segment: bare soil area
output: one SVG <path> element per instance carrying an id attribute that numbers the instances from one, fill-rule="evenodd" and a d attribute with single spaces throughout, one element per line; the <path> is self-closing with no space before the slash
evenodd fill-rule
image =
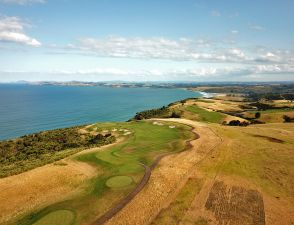
<path id="1" fill-rule="evenodd" d="M 265 216 L 263 199 L 261 194 L 256 190 L 250 189 L 246 189 L 242 187 L 238 186 L 231 186 L 225 185 L 223 181 L 216 181 L 213 186 L 209 194 L 209 196 L 205 205 L 205 209 L 212 211 L 219 225 L 227 225 L 231 224 L 238 225 L 265 225 Z"/>

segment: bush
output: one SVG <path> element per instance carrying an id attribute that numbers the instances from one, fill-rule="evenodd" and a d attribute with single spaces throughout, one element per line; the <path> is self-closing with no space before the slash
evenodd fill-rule
<path id="1" fill-rule="evenodd" d="M 262 111 L 266 110 L 274 108 L 274 107 L 271 106 L 271 105 L 258 102 L 254 103 L 252 103 L 248 105 L 256 107 L 258 110 L 264 110 Z"/>
<path id="2" fill-rule="evenodd" d="M 136 120 L 140 120 L 154 118 L 159 118 L 168 117 L 170 116 L 170 112 L 168 108 L 164 106 L 162 107 L 157 109 L 153 109 L 144 111 L 137 113 L 136 114 L 134 118 Z"/>
<path id="3" fill-rule="evenodd" d="M 292 118 L 286 115 L 283 116 L 284 122 L 285 123 L 287 123 L 294 122 L 294 118 Z"/>
<path id="4" fill-rule="evenodd" d="M 228 125 L 231 126 L 248 126 L 249 124 L 249 123 L 245 121 L 241 122 L 238 120 L 233 120 L 229 122 Z"/>
<path id="5" fill-rule="evenodd" d="M 26 135 L 14 140 L 4 141 L 0 141 L 0 170 L 7 171 L 1 173 L 0 177 L 6 176 L 10 174 L 15 174 L 30 169 L 58 160 L 85 148 L 95 147 L 110 143 L 114 141 L 115 137 L 108 134 L 104 135 L 100 134 L 94 136 L 88 133 L 86 134 L 80 134 L 78 130 L 82 127 L 74 127 L 70 128 L 60 129 L 42 132 L 30 135 Z"/>
<path id="6" fill-rule="evenodd" d="M 180 118 L 181 116 L 175 112 L 172 112 L 171 116 L 169 117 L 174 118 Z"/>
<path id="7" fill-rule="evenodd" d="M 229 122 L 228 125 L 231 126 L 239 126 L 241 122 L 238 120 L 233 120 Z"/>
<path id="8" fill-rule="evenodd" d="M 256 120 L 257 119 L 260 118 L 261 115 L 260 112 L 256 112 L 255 115 Z"/>

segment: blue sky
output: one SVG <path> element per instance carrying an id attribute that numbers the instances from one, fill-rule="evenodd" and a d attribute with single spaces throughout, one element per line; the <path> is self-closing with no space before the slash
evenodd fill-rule
<path id="1" fill-rule="evenodd" d="M 128 81 L 281 81 L 294 80 L 294 0 L 257 0 L 253 1 L 233 0 L 82 0 L 0 0 L 0 82 L 23 80 L 37 81 L 44 80 L 55 80 L 59 81 L 70 80 L 93 81 L 123 80 Z"/>

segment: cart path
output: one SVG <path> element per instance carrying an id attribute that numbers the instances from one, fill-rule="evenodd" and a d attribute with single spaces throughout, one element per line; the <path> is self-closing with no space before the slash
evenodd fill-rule
<path id="1" fill-rule="evenodd" d="M 125 197 L 114 206 L 105 213 L 94 222 L 93 225 L 101 225 L 108 221 L 109 220 L 114 216 L 130 202 L 144 187 L 148 182 L 150 178 L 151 174 L 151 171 L 157 166 L 161 159 L 169 155 L 175 154 L 180 152 L 173 152 L 164 154 L 158 156 L 154 162 L 150 167 L 142 163 L 139 164 L 144 167 L 145 171 L 144 175 L 139 183 L 134 190 Z M 194 126 L 189 125 L 191 124 L 186 124 L 192 128 L 191 132 L 193 132 L 195 136 L 193 139 L 186 141 L 186 146 L 184 150 L 182 151 L 189 149 L 193 146 L 190 142 L 200 138 L 200 135 L 193 131 Z"/>

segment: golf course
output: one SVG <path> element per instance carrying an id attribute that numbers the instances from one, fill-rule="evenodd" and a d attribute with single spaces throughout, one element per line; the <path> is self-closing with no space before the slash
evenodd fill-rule
<path id="1" fill-rule="evenodd" d="M 15 219 L 15 224 L 59 224 L 55 221 L 62 221 L 61 224 L 87 224 L 92 223 L 131 192 L 140 182 L 145 173 L 147 168 L 151 167 L 158 157 L 165 155 L 182 151 L 187 148 L 187 141 L 194 138 L 195 135 L 191 132 L 191 128 L 188 126 L 166 122 L 158 123 L 150 121 L 141 121 L 143 122 L 120 123 L 96 124 L 91 126 L 87 126 L 86 131 L 90 133 L 98 130 L 102 132 L 112 132 L 118 140 L 116 144 L 108 147 L 86 150 L 70 157 L 69 161 L 75 161 L 79 163 L 88 164 L 95 171 L 90 179 L 83 180 L 81 184 L 74 184 L 83 186 L 80 193 L 49 205 L 44 202 L 38 205 L 46 205 L 46 207 L 40 207 L 36 206 L 32 211 Z M 54 166 L 62 168 L 67 166 L 67 161 L 62 164 L 57 162 Z M 33 170 L 26 173 L 34 172 Z"/>
<path id="2" fill-rule="evenodd" d="M 167 224 L 207 225 L 212 224 L 260 225 L 271 224 L 291 225 L 294 221 L 294 172 L 293 150 L 294 128 L 293 123 L 283 122 L 283 118 L 291 119 L 293 110 L 291 101 L 286 108 L 275 108 L 261 111 L 252 107 L 252 102 L 236 100 L 232 97 L 226 97 L 207 99 L 188 99 L 173 103 L 166 107 L 141 112 L 127 122 L 118 122 L 98 123 L 72 128 L 39 133 L 2 144 L 8 148 L 21 146 L 31 163 L 29 168 L 16 166 L 10 160 L 4 165 L 5 172 L 0 180 L 0 223 L 7 225 L 70 225 L 91 224 L 95 225 L 138 224 L 162 225 Z M 19 165 L 25 162 L 22 155 L 16 157 L 11 153 L 9 157 Z M 45 144 L 48 138 L 57 151 L 50 152 Z M 9 176 L 8 168 L 13 168 L 14 175 Z M 45 150 L 31 152 L 41 146 Z M 23 147 L 22 143 L 29 143 L 28 147 Z"/>

